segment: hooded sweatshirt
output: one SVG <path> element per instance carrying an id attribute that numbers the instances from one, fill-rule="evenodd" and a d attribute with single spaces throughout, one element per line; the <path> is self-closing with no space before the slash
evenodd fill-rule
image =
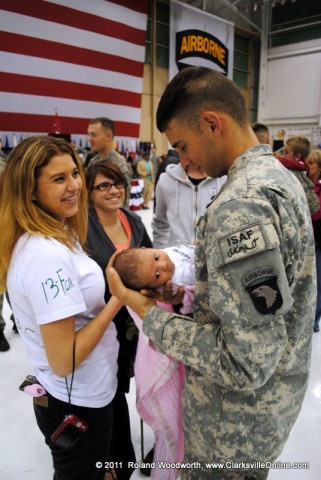
<path id="1" fill-rule="evenodd" d="M 157 184 L 155 194 L 157 200 L 156 207 L 152 222 L 153 242 L 154 248 L 165 248 L 171 246 L 183 244 L 193 244 L 195 236 L 198 221 L 205 211 L 206 207 L 217 194 L 226 179 L 226 176 L 215 179 L 208 177 L 201 181 L 198 185 L 194 185 L 189 179 L 185 171 L 180 165 L 170 164 L 161 175 Z"/>

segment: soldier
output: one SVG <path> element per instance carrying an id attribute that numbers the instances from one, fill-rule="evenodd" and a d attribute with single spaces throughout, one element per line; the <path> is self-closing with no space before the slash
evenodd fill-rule
<path id="1" fill-rule="evenodd" d="M 95 156 L 89 159 L 88 165 L 84 165 L 87 167 L 101 161 L 111 161 L 117 165 L 126 179 L 127 183 L 127 199 L 130 199 L 130 182 L 133 176 L 132 168 L 125 158 L 121 155 L 113 148 L 113 144 L 115 133 L 115 126 L 113 121 L 106 117 L 98 117 L 89 121 L 88 130 L 88 135 L 91 148 L 91 151 L 96 152 Z"/>
<path id="2" fill-rule="evenodd" d="M 269 146 L 259 143 L 248 121 L 244 98 L 237 86 L 223 75 L 205 67 L 187 67 L 179 72 L 166 87 L 157 109 L 157 128 L 164 132 L 172 146 L 178 151 L 183 168 L 194 162 L 200 165 L 214 178 L 227 174 L 229 179 L 208 207 L 200 222 L 196 243 L 196 286 L 193 319 L 162 310 L 153 304 L 153 300 L 124 287 L 114 269 L 107 268 L 110 290 L 144 319 L 143 330 L 161 351 L 185 363 L 184 409 L 185 461 L 192 468 L 182 468 L 180 479 L 185 480 L 267 479 L 269 463 L 279 456 L 300 410 L 307 386 L 316 295 L 314 245 L 310 213 L 304 192 L 298 180 L 273 157 Z M 170 283 L 167 297 L 173 302 L 178 299 L 171 298 Z"/>

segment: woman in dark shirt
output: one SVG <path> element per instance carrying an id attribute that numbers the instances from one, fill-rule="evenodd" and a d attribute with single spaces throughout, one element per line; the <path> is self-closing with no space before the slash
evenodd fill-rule
<path id="1" fill-rule="evenodd" d="M 89 195 L 89 217 L 87 243 L 89 255 L 99 264 L 105 276 L 105 269 L 112 254 L 117 250 L 121 250 L 130 247 L 151 247 L 152 243 L 140 216 L 133 212 L 123 208 L 126 203 L 126 180 L 117 166 L 109 161 L 94 164 L 86 170 L 86 182 Z M 131 376 L 133 376 L 133 365 L 136 352 L 138 331 L 126 308 L 124 306 L 114 319 L 117 330 L 117 336 L 120 346 L 118 358 L 118 388 L 113 401 L 114 417 L 114 424 L 111 447 L 111 456 L 116 466 L 117 480 L 128 480 L 134 469 L 128 467 L 128 462 L 135 462 L 136 458 L 131 438 L 130 419 L 126 396 L 129 390 Z M 107 281 L 105 277 L 106 286 L 105 295 L 106 303 L 110 297 Z"/>

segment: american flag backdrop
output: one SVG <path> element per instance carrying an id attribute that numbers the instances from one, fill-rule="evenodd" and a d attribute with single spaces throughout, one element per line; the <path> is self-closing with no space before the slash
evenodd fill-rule
<path id="1" fill-rule="evenodd" d="M 141 114 L 141 103 L 147 22 L 148 0 L 120 0 L 116 2 L 103 0 L 0 0 L 0 131 L 3 143 L 5 135 L 13 147 L 14 132 L 19 140 L 29 135 L 53 132 L 55 117 L 59 116 L 61 132 L 71 134 L 72 138 L 85 139 L 89 120 L 99 116 L 107 116 L 115 122 L 117 139 L 138 139 Z"/>

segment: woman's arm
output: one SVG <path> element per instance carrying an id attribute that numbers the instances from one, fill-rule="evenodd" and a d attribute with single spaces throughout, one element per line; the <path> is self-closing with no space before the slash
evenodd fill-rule
<path id="1" fill-rule="evenodd" d="M 75 369 L 87 358 L 97 345 L 111 322 L 122 306 L 122 304 L 116 297 L 111 297 L 109 301 L 99 314 L 86 325 L 75 333 L 75 316 L 70 317 L 46 324 L 40 325 L 40 329 L 45 349 L 49 364 L 53 371 L 60 377 L 64 377 L 71 373 L 73 368 L 73 345 L 75 341 Z"/>

